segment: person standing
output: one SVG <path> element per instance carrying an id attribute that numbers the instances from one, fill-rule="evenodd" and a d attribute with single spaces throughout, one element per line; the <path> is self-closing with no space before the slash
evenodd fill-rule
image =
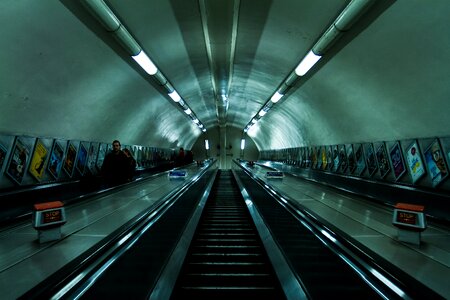
<path id="1" fill-rule="evenodd" d="M 114 140 L 112 144 L 113 148 L 106 156 L 101 169 L 101 173 L 105 181 L 106 185 L 113 186 L 125 183 L 128 181 L 129 168 L 128 159 L 127 157 L 121 149 L 121 145 L 118 140 Z"/>

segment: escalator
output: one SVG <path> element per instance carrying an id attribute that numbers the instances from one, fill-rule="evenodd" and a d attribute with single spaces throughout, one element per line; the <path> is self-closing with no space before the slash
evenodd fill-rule
<path id="1" fill-rule="evenodd" d="M 250 299 L 286 299 L 265 251 L 262 243 L 231 171 L 227 170 L 219 171 L 185 260 L 171 297 L 171 299 L 184 299 L 188 298 L 195 299 L 235 299 L 244 297 Z"/>

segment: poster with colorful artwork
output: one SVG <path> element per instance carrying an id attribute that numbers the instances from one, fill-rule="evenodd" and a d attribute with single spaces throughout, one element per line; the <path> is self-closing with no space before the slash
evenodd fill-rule
<path id="1" fill-rule="evenodd" d="M 339 172 L 343 173 L 347 170 L 348 164 L 346 152 L 346 148 L 345 145 L 340 145 L 339 148 L 339 161 L 340 163 Z"/>
<path id="2" fill-rule="evenodd" d="M 7 152 L 6 148 L 1 145 L 0 143 L 0 170 L 2 170 L 2 167 L 6 158 Z"/>
<path id="3" fill-rule="evenodd" d="M 102 143 L 99 145 L 97 159 L 96 165 L 98 170 L 100 171 L 103 164 L 103 163 L 106 153 L 108 145 L 104 143 Z"/>
<path id="4" fill-rule="evenodd" d="M 87 151 L 84 145 L 81 142 L 79 149 L 77 159 L 76 167 L 82 176 L 84 173 L 87 162 Z"/>
<path id="5" fill-rule="evenodd" d="M 415 141 L 407 148 L 406 153 L 406 161 L 413 183 L 414 183 L 424 175 L 426 171 L 422 160 L 418 146 L 417 141 Z"/>
<path id="6" fill-rule="evenodd" d="M 311 150 L 311 168 L 315 169 L 317 166 L 318 159 L 317 158 L 317 151 L 316 147 L 312 147 Z"/>
<path id="7" fill-rule="evenodd" d="M 12 151 L 7 168 L 6 172 L 16 183 L 21 184 L 26 171 L 26 169 L 29 159 L 29 150 L 18 137 L 16 140 L 13 146 Z"/>
<path id="8" fill-rule="evenodd" d="M 374 150 L 373 145 L 372 143 L 367 143 L 365 146 L 365 154 L 367 169 L 368 167 L 369 176 L 371 176 L 376 172 L 378 168 Z"/>
<path id="9" fill-rule="evenodd" d="M 435 139 L 425 151 L 424 154 L 429 176 L 432 182 L 432 186 L 434 187 L 441 183 L 448 175 L 448 169 L 444 158 L 443 151 L 438 139 Z"/>
<path id="10" fill-rule="evenodd" d="M 66 173 L 69 177 L 72 177 L 75 165 L 76 158 L 77 154 L 77 150 L 75 146 L 72 142 L 69 142 L 68 149 L 67 147 L 65 159 L 64 161 L 63 168 Z"/>
<path id="11" fill-rule="evenodd" d="M 366 168 L 366 163 L 365 163 L 363 147 L 361 144 L 355 144 L 354 147 L 355 156 L 356 166 L 355 174 L 359 176 L 363 173 Z"/>
<path id="12" fill-rule="evenodd" d="M 324 147 L 321 147 L 321 156 L 320 154 L 322 165 L 321 163 L 321 168 L 322 170 L 326 170 L 327 166 L 327 155 L 326 146 L 322 146 Z"/>
<path id="13" fill-rule="evenodd" d="M 348 170 L 348 172 L 352 175 L 356 168 L 356 166 L 355 156 L 353 152 L 353 147 L 352 145 L 348 145 L 346 148 L 347 152 Z"/>
<path id="14" fill-rule="evenodd" d="M 46 165 L 49 152 L 48 150 L 44 145 L 41 140 L 37 139 L 36 143 L 30 166 L 28 171 L 33 177 L 39 181 L 41 181 L 43 176 L 45 172 L 45 167 Z"/>
<path id="15" fill-rule="evenodd" d="M 332 150 L 333 164 L 333 171 L 336 172 L 340 166 L 340 159 L 338 150 L 338 146 L 332 146 Z"/>
<path id="16" fill-rule="evenodd" d="M 380 174 L 380 177 L 383 178 L 389 173 L 390 169 L 386 148 L 384 143 L 381 143 L 378 147 L 376 151 L 376 156 Z"/>
<path id="17" fill-rule="evenodd" d="M 401 148 L 399 142 L 396 142 L 390 150 L 390 157 L 393 170 L 395 179 L 396 181 L 406 172 L 406 168 L 405 165 Z"/>
<path id="18" fill-rule="evenodd" d="M 52 150 L 48 166 L 48 170 L 52 176 L 56 179 L 59 177 L 59 173 L 61 169 L 62 165 L 64 152 L 62 147 L 59 142 L 55 141 Z"/>
<path id="19" fill-rule="evenodd" d="M 96 164 L 98 151 L 98 147 L 99 147 L 98 143 L 91 143 L 89 147 L 87 163 L 87 167 L 89 171 L 93 174 L 95 174 L 97 173 Z"/>
<path id="20" fill-rule="evenodd" d="M 325 148 L 327 148 L 327 168 L 330 170 L 334 169 L 333 168 L 333 161 L 332 152 L 332 148 L 333 147 L 329 146 Z"/>

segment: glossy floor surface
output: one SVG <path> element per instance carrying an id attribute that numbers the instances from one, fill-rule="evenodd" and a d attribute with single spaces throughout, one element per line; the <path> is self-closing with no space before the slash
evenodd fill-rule
<path id="1" fill-rule="evenodd" d="M 36 231 L 28 222 L 12 228 L 3 228 L 0 232 L 0 283 L 1 299 L 15 299 L 86 250 L 145 209 L 151 206 L 184 184 L 182 180 L 169 180 L 166 173 L 122 189 L 113 195 L 99 196 L 86 202 L 71 206 L 66 209 L 67 222 L 62 228 L 62 239 L 57 242 L 39 244 Z M 422 234 L 420 246 L 399 242 L 397 238 L 397 228 L 392 225 L 392 209 L 372 203 L 363 198 L 350 195 L 332 188 L 326 187 L 286 175 L 282 180 L 265 179 L 265 169 L 257 166 L 251 169 L 255 174 L 285 196 L 298 202 L 352 237 L 416 278 L 446 298 L 450 298 L 450 287 L 448 283 L 450 276 L 450 236 L 448 228 L 443 228 L 430 225 Z M 187 169 L 188 175 L 187 180 L 199 172 L 199 167 L 193 166 Z"/>

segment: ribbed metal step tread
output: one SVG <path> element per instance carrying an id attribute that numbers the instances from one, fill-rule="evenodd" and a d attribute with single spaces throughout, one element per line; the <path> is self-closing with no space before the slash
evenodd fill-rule
<path id="1" fill-rule="evenodd" d="M 266 295 L 271 299 L 286 299 L 268 259 L 261 241 L 242 197 L 230 172 L 221 171 L 216 179 L 200 220 L 176 285 L 171 299 L 183 299 L 187 297 L 197 299 L 226 299 L 241 298 L 266 299 Z"/>

